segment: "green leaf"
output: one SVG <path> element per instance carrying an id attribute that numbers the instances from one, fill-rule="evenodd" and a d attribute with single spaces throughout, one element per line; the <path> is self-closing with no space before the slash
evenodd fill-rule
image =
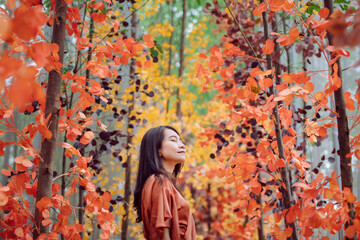
<path id="1" fill-rule="evenodd" d="M 334 0 L 334 3 L 340 3 L 338 4 L 342 3 L 345 3 L 345 0 Z"/>
<path id="2" fill-rule="evenodd" d="M 155 41 L 155 44 L 156 48 L 161 52 L 159 53 L 163 53 L 163 51 L 161 45 L 162 44 L 158 44 L 159 41 Z"/>
<path id="3" fill-rule="evenodd" d="M 150 51 L 151 56 L 154 57 L 158 57 L 158 51 L 153 48 L 151 48 Z"/>
<path id="4" fill-rule="evenodd" d="M 319 5 L 312 5 L 308 6 L 308 7 L 306 11 L 307 13 L 311 15 L 311 13 L 312 15 L 314 10 L 318 12 L 321 8 L 320 7 Z"/>

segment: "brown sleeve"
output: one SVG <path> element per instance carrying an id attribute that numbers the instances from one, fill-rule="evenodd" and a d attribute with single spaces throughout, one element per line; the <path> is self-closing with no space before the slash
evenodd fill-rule
<path id="1" fill-rule="evenodd" d="M 150 235 L 155 237 L 151 237 L 150 239 L 155 239 L 162 238 L 164 234 L 162 228 L 171 228 L 171 221 L 172 217 L 171 210 L 173 206 L 173 197 L 171 191 L 166 182 L 167 180 L 162 177 L 162 182 L 157 176 L 152 190 L 151 199 L 152 203 L 151 216 L 151 225 L 155 231 L 150 231 Z"/>

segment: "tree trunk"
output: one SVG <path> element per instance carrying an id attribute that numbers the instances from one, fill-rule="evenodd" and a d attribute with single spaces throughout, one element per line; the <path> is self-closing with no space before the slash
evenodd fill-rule
<path id="1" fill-rule="evenodd" d="M 208 235 L 211 236 L 211 224 L 212 220 L 211 211 L 211 184 L 209 181 L 207 188 L 207 201 L 208 215 L 207 219 L 208 231 Z"/>
<path id="2" fill-rule="evenodd" d="M 9 164 L 9 160 L 12 156 L 14 159 L 16 156 L 17 155 L 11 156 L 11 149 L 14 148 L 15 143 L 14 145 L 7 145 L 4 150 L 3 160 L 3 165 L 1 169 L 5 169 L 9 168 L 6 166 Z M 2 140 L 9 141 L 15 141 L 16 139 L 16 135 L 12 132 L 8 132 L 7 134 L 6 132 L 4 139 Z M 8 177 L 2 174 L 0 174 L 1 183 L 0 184 L 1 186 L 5 186 L 7 185 Z"/>
<path id="3" fill-rule="evenodd" d="M 180 89 L 180 85 L 182 81 L 183 74 L 184 68 L 184 47 L 185 37 L 186 19 L 186 15 L 187 11 L 186 6 L 186 0 L 183 0 L 182 8 L 183 12 L 182 21 L 182 26 L 180 38 L 180 60 L 179 75 L 178 73 L 179 81 L 179 85 L 176 92 L 177 99 L 176 102 L 176 114 L 178 119 L 180 120 L 182 115 L 181 110 L 181 102 Z"/>
<path id="4" fill-rule="evenodd" d="M 353 178 L 352 169 L 350 165 L 352 160 L 351 156 L 346 156 L 350 153 L 349 138 L 349 131 L 345 100 L 344 97 L 342 83 L 341 86 L 338 90 L 334 91 L 334 95 L 335 101 L 336 111 L 338 115 L 337 119 L 338 129 L 339 154 L 340 158 L 341 181 L 342 185 L 342 189 L 348 188 L 353 192 Z M 354 224 L 353 222 L 355 218 L 355 212 L 353 203 L 347 203 L 349 210 L 349 215 L 352 220 L 345 224 L 345 229 Z M 333 0 L 325 0 L 324 2 L 325 6 L 330 10 L 330 16 L 333 11 Z M 342 71 L 340 62 L 340 58 L 336 62 L 338 66 L 338 70 L 337 74 L 342 82 Z M 332 35 L 328 31 L 327 36 L 329 45 L 333 45 Z M 357 239 L 356 235 L 352 238 L 345 238 L 348 239 Z M 335 58 L 332 54 L 331 59 Z"/>
<path id="5" fill-rule="evenodd" d="M 61 74 L 57 71 L 53 70 L 49 73 L 46 98 L 45 115 L 46 118 L 51 113 L 49 129 L 53 136 L 49 139 L 45 139 L 41 146 L 41 160 L 39 165 L 38 180 L 38 184 L 36 202 L 40 201 L 44 196 L 51 197 L 52 193 L 53 169 L 56 146 L 56 137 L 58 125 L 59 98 L 61 87 Z M 56 14 L 54 14 L 54 22 L 52 38 L 52 43 L 58 44 L 59 48 L 59 58 L 60 63 L 63 63 L 65 38 L 65 31 L 67 8 L 67 4 L 60 0 L 56 0 L 55 4 Z M 36 207 L 35 214 L 35 221 L 36 227 L 34 231 L 34 240 L 42 233 L 49 233 L 49 226 L 45 227 L 41 225 L 42 216 Z"/>
<path id="6" fill-rule="evenodd" d="M 167 75 L 170 76 L 171 74 L 172 56 L 172 51 L 173 39 L 173 35 L 174 31 L 173 30 L 169 39 L 169 44 L 168 69 Z M 170 10 L 170 23 L 173 28 L 174 26 L 174 5 L 176 0 L 172 0 L 174 1 L 171 1 Z M 169 110 L 169 106 L 171 95 L 170 96 L 167 100 L 166 105 L 166 112 L 167 114 Z M 170 91 L 170 86 L 169 89 Z"/>
<path id="7" fill-rule="evenodd" d="M 261 193 L 259 194 L 258 195 L 256 200 L 259 205 L 260 211 L 260 216 L 258 222 L 258 239 L 261 240 L 265 240 L 263 219 L 263 215 L 262 198 Z"/>
<path id="8" fill-rule="evenodd" d="M 135 92 L 134 90 L 132 97 L 130 105 L 128 109 L 127 130 L 127 138 L 126 142 L 127 148 L 127 156 L 125 174 L 125 180 L 124 203 L 123 205 L 125 212 L 122 219 L 122 225 L 121 240 L 127 240 L 127 234 L 129 222 L 129 213 L 131 190 L 131 167 L 132 169 L 131 161 L 132 155 L 130 152 L 130 146 L 132 143 L 132 138 L 131 123 L 131 119 L 134 108 L 135 102 Z M 130 66 L 130 72 L 129 87 L 132 87 L 134 84 L 136 76 L 135 73 L 135 59 L 131 59 Z M 131 37 L 136 40 L 137 26 L 137 21 L 138 21 L 136 13 L 133 13 L 131 21 L 132 26 L 131 29 Z"/>
<path id="9" fill-rule="evenodd" d="M 291 185 L 289 175 L 289 170 L 288 165 L 286 161 L 283 141 L 278 109 L 278 104 L 273 108 L 273 114 L 275 118 L 275 128 L 277 143 L 278 147 L 279 157 L 280 158 L 284 159 L 286 163 L 285 167 L 281 169 L 281 175 L 282 181 L 286 187 L 282 193 L 283 197 L 282 201 L 286 209 L 288 209 L 292 206 L 291 201 Z M 293 229 L 293 233 L 288 239 L 294 240 L 298 240 L 296 222 L 292 223 L 287 223 L 284 217 L 285 224 Z M 281 82 L 281 79 L 278 77 L 281 73 L 279 67 L 275 67 L 276 84 L 274 83 L 272 87 L 269 88 L 271 94 L 273 95 L 275 92 L 275 85 Z M 262 14 L 264 26 L 264 31 L 265 41 L 269 39 L 269 35 L 267 23 L 267 13 L 263 12 Z M 266 56 L 267 64 L 267 69 L 272 69 L 272 58 L 270 54 Z M 275 42 L 274 54 L 279 50 L 279 43 Z M 263 0 L 259 1 L 263 3 Z"/>

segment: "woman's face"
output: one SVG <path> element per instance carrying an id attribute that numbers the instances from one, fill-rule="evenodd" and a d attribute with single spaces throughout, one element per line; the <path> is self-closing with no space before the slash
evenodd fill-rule
<path id="1" fill-rule="evenodd" d="M 161 148 L 159 149 L 159 153 L 163 161 L 167 161 L 171 162 L 175 164 L 180 163 L 184 163 L 185 159 L 185 152 L 186 154 L 185 146 L 182 141 L 179 135 L 174 131 L 170 129 L 166 128 L 164 131 L 164 137 L 163 139 Z"/>

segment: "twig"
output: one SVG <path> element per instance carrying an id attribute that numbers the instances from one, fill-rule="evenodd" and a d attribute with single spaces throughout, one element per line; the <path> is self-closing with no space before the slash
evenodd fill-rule
<path id="1" fill-rule="evenodd" d="M 242 27 L 233 14 L 233 13 L 228 4 L 226 0 L 222 0 L 225 2 L 227 8 L 232 16 L 232 17 L 237 25 L 246 42 L 250 48 L 255 57 L 255 58 L 257 61 L 262 71 L 265 71 L 263 67 L 258 59 L 257 55 L 254 50 L 251 44 L 247 38 L 243 30 L 242 31 Z"/>

